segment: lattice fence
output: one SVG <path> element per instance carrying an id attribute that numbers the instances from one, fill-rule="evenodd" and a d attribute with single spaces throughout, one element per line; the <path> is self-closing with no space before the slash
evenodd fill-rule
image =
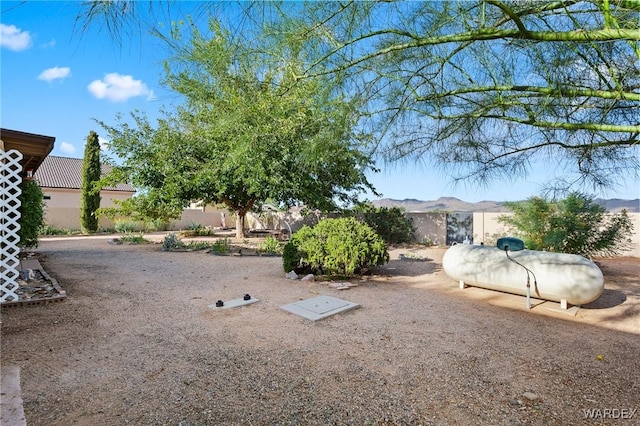
<path id="1" fill-rule="evenodd" d="M 20 162 L 23 157 L 19 151 L 13 150 L 5 151 L 0 149 L 0 302 L 19 300 L 16 291 L 18 287 L 17 280 L 19 273 L 19 256 L 20 250 L 18 246 L 19 238 L 18 232 L 20 228 L 19 220 L 20 216 L 19 210 L 20 204 L 19 197 L 21 193 L 20 185 L 22 168 Z"/>

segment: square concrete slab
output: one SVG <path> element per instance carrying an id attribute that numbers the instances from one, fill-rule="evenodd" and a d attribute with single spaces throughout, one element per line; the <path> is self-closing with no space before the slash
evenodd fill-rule
<path id="1" fill-rule="evenodd" d="M 224 305 L 218 308 L 215 303 L 208 306 L 210 308 L 214 310 L 230 309 L 255 303 L 260 300 L 252 297 L 248 300 L 244 300 L 244 298 L 240 298 L 227 301 L 224 301 Z"/>
<path id="2" fill-rule="evenodd" d="M 289 312 L 311 320 L 316 321 L 343 312 L 359 307 L 359 305 L 351 302 L 329 296 L 320 296 L 313 298 L 281 306 L 282 309 Z"/>

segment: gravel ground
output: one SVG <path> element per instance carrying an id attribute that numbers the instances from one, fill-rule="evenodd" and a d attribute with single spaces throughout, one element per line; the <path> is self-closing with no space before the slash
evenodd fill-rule
<path id="1" fill-rule="evenodd" d="M 37 252 L 44 269 L 68 292 L 67 301 L 45 305 L 7 308 L 2 311 L 2 364 L 20 366 L 25 414 L 29 425 L 242 425 L 385 425 L 452 424 L 523 425 L 640 424 L 640 292 L 638 259 L 601 260 L 607 286 L 603 299 L 581 309 L 576 316 L 555 313 L 538 306 L 527 312 L 523 298 L 479 289 L 462 290 L 440 270 L 443 249 L 393 250 L 391 259 L 409 251 L 431 258 L 427 261 L 393 260 L 374 277 L 349 290 L 338 291 L 321 282 L 306 283 L 285 279 L 280 257 L 220 257 L 202 252 L 162 252 L 159 245 L 111 245 L 104 239 L 76 239 L 44 240 Z M 280 305 L 326 294 L 360 304 L 361 308 L 314 323 L 279 309 Z M 247 292 L 261 302 L 237 309 L 215 311 L 207 307 L 216 301 L 242 297 Z"/>

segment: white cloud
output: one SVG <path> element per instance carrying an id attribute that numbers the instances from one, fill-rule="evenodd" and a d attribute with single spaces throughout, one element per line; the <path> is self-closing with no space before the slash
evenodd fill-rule
<path id="1" fill-rule="evenodd" d="M 111 101 L 118 102 L 123 102 L 132 97 L 141 96 L 153 96 L 153 94 L 141 80 L 134 80 L 132 76 L 126 75 L 121 75 L 117 73 L 109 73 L 101 80 L 95 80 L 88 85 L 88 89 L 96 98 L 101 99 L 105 98 Z"/>
<path id="2" fill-rule="evenodd" d="M 57 40 L 53 39 L 48 42 L 41 45 L 41 47 L 46 48 L 50 48 L 55 47 L 56 43 L 56 41 Z"/>
<path id="3" fill-rule="evenodd" d="M 6 25 L 0 23 L 0 45 L 14 51 L 18 51 L 25 50 L 31 47 L 32 43 L 30 33 L 27 31 L 23 31 L 14 25 Z"/>
<path id="4" fill-rule="evenodd" d="M 110 146 L 110 141 L 101 137 L 99 137 L 99 144 L 101 148 L 101 150 L 108 150 Z"/>
<path id="5" fill-rule="evenodd" d="M 75 153 L 76 150 L 74 146 L 71 144 L 67 142 L 62 142 L 59 147 L 60 151 L 64 154 L 71 154 Z"/>
<path id="6" fill-rule="evenodd" d="M 44 70 L 38 77 L 39 80 L 52 81 L 56 79 L 63 79 L 69 76 L 71 72 L 69 67 L 54 67 Z"/>

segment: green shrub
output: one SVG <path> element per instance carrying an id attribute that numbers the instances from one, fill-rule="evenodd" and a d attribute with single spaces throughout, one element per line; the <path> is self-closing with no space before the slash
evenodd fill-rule
<path id="1" fill-rule="evenodd" d="M 570 194 L 564 199 L 549 199 L 541 197 L 532 197 L 524 201 L 504 203 L 513 212 L 511 216 L 501 216 L 498 220 L 513 229 L 516 236 L 522 239 L 528 249 L 579 254 L 584 256 L 605 255 L 615 255 L 630 242 L 629 237 L 633 231 L 633 225 L 625 210 L 616 214 L 607 214 L 606 209 L 595 202 L 591 196 L 575 192 Z"/>
<path id="2" fill-rule="evenodd" d="M 282 248 L 281 244 L 276 238 L 272 236 L 268 236 L 258 247 L 258 251 L 269 254 L 277 254 L 281 252 Z"/>
<path id="3" fill-rule="evenodd" d="M 179 248 L 184 246 L 184 245 L 178 236 L 174 233 L 170 233 L 165 236 L 163 243 L 162 249 L 166 251 L 169 251 L 173 249 Z"/>
<path id="4" fill-rule="evenodd" d="M 44 224 L 39 230 L 39 235 L 47 236 L 66 235 L 70 235 L 74 232 L 66 228 L 61 228 L 54 225 L 50 225 Z"/>
<path id="5" fill-rule="evenodd" d="M 378 208 L 368 205 L 362 208 L 363 220 L 388 244 L 408 243 L 414 241 L 414 229 L 410 220 L 404 216 L 403 210 L 397 207 L 380 207 Z"/>
<path id="6" fill-rule="evenodd" d="M 283 266 L 287 272 L 293 269 L 304 267 L 315 273 L 344 276 L 352 276 L 365 273 L 372 268 L 386 263 L 389 259 L 388 251 L 384 240 L 369 226 L 353 218 L 323 219 L 313 228 L 306 226 L 294 234 L 285 248 L 283 255 Z"/>
<path id="7" fill-rule="evenodd" d="M 230 249 L 230 245 L 228 239 L 224 238 L 225 239 L 219 239 L 215 241 L 211 247 L 211 251 L 214 253 L 219 254 L 224 254 L 228 253 Z"/>
<path id="8" fill-rule="evenodd" d="M 165 220 L 157 218 L 158 219 L 151 219 L 147 220 L 144 224 L 144 228 L 146 232 L 151 232 L 164 231 L 168 230 L 169 226 L 169 222 Z"/>
<path id="9" fill-rule="evenodd" d="M 126 233 L 118 239 L 123 243 L 134 244 L 147 244 L 152 242 L 146 239 L 145 239 L 143 234 L 144 233 L 140 232 L 136 234 L 129 232 Z"/>
<path id="10" fill-rule="evenodd" d="M 117 220 L 114 225 L 116 232 L 121 233 L 130 233 L 136 231 L 140 229 L 140 225 L 136 222 L 131 220 Z"/>
<path id="11" fill-rule="evenodd" d="M 20 227 L 18 234 L 20 238 L 18 245 L 23 248 L 33 248 L 38 246 L 38 237 L 40 229 L 44 226 L 44 199 L 42 191 L 38 183 L 32 180 L 23 180 L 21 187 L 22 192 L 19 197 L 21 204 L 19 209 L 20 213 L 20 220 L 19 218 Z"/>
<path id="12" fill-rule="evenodd" d="M 206 227 L 198 222 L 192 222 L 187 225 L 187 230 L 182 230 L 179 234 L 183 237 L 188 237 L 207 236 L 212 235 L 213 232 L 211 228 Z"/>
<path id="13" fill-rule="evenodd" d="M 294 233 L 283 249 L 283 265 L 285 272 L 289 272 L 295 269 L 298 273 L 310 268 L 302 264 L 303 254 L 298 248 L 305 242 L 315 237 L 311 227 L 305 225 L 301 229 Z"/>

